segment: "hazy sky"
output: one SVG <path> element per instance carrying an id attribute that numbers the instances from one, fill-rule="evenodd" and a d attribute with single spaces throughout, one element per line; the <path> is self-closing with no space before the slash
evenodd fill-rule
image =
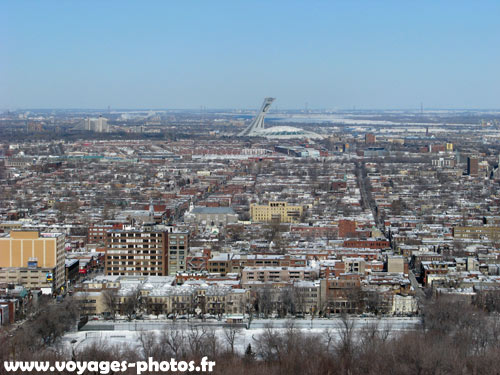
<path id="1" fill-rule="evenodd" d="M 421 102 L 428 108 L 500 108 L 500 1 L 404 1 L 347 0 L 341 1 L 237 1 L 124 1 L 0 1 L 0 109 L 34 108 L 125 108 L 256 108 L 265 96 L 275 96 L 278 108 L 304 108 L 306 101 L 310 108 L 419 108 Z"/>

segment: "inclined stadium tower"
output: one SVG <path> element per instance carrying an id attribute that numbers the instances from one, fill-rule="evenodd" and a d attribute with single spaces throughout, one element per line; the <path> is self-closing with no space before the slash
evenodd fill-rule
<path id="1" fill-rule="evenodd" d="M 252 121 L 249 126 L 239 133 L 238 136 L 243 137 L 262 137 L 276 139 L 288 139 L 299 138 L 318 139 L 323 137 L 318 134 L 298 128 L 287 126 L 279 126 L 268 128 L 264 128 L 264 120 L 269 109 L 275 98 L 269 97 L 265 98 L 260 110 L 257 115 Z"/>

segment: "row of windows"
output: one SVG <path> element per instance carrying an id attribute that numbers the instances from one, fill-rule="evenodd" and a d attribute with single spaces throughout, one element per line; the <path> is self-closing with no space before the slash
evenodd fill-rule
<path id="1" fill-rule="evenodd" d="M 121 255 L 123 256 L 108 256 L 107 258 L 108 260 L 113 259 L 120 259 L 124 260 L 129 259 L 129 260 L 138 259 L 160 259 L 163 257 L 159 255 L 154 255 L 130 256 L 125 256 Z"/>
<path id="2" fill-rule="evenodd" d="M 123 268 L 117 267 L 113 267 L 109 269 L 113 271 L 153 271 L 159 274 L 160 275 L 162 274 L 157 272 L 163 268 L 160 267 L 155 268 L 151 267 L 128 267 L 124 270 Z M 124 273 L 121 273 L 121 275 L 124 275 Z"/>
<path id="3" fill-rule="evenodd" d="M 221 269 L 216 268 L 212 268 L 211 267 L 210 272 L 219 272 L 223 273 L 226 272 L 225 268 L 219 268 Z"/>
<path id="4" fill-rule="evenodd" d="M 176 261 L 171 260 L 169 263 L 169 265 L 177 265 L 177 261 L 175 260 Z M 183 266 L 184 265 L 184 261 L 183 260 L 179 260 L 179 262 L 178 262 L 180 266 Z"/>
<path id="5" fill-rule="evenodd" d="M 143 233 L 145 232 L 137 233 L 114 233 L 112 232 L 110 233 L 111 237 L 116 237 L 135 238 L 142 238 L 157 237 L 161 237 L 161 233 Z"/>
<path id="6" fill-rule="evenodd" d="M 113 262 L 108 262 L 109 264 L 116 265 L 127 265 L 142 264 L 144 263 L 152 265 L 162 265 L 162 262 L 148 261 L 141 262 L 137 262 L 127 261 L 129 262 L 121 261 L 111 261 Z"/>

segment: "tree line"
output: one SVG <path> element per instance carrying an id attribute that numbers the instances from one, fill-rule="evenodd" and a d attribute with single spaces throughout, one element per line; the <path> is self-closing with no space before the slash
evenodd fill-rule
<path id="1" fill-rule="evenodd" d="M 283 329 L 276 329 L 270 325 L 251 336 L 251 341 L 242 345 L 244 328 L 233 325 L 226 326 L 221 332 L 208 327 L 185 324 L 182 328 L 153 331 L 138 332 L 136 341 L 126 345 L 114 345 L 106 341 L 94 340 L 88 345 L 64 344 L 60 337 L 75 321 L 73 305 L 69 300 L 59 304 L 52 304 L 42 310 L 14 334 L 6 332 L 1 332 L 0 360 L 48 360 L 140 361 L 152 357 L 159 361 L 171 359 L 199 361 L 204 355 L 216 362 L 215 373 L 220 374 L 327 374 L 423 374 L 497 374 L 500 363 L 500 317 L 468 303 L 449 297 L 442 297 L 426 302 L 420 327 L 410 331 L 393 331 L 390 326 L 380 323 L 357 326 L 357 322 L 346 315 L 342 316 L 336 328 L 313 332 L 295 328 L 292 321 Z"/>

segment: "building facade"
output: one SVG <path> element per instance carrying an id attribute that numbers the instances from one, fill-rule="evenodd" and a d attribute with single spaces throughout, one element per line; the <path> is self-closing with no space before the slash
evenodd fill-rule
<path id="1" fill-rule="evenodd" d="M 293 223 L 299 223 L 303 212 L 303 207 L 296 205 L 290 205 L 286 202 L 269 202 L 268 205 L 261 205 L 251 204 L 250 209 L 251 220 L 254 222 L 270 222 Z"/>
<path id="2" fill-rule="evenodd" d="M 167 251 L 168 236 L 167 232 L 161 231 L 143 231 L 135 229 L 127 229 L 125 230 L 113 230 L 107 232 L 107 238 L 105 262 L 105 274 L 117 276 L 120 275 L 134 275 L 163 276 L 167 275 L 167 261 L 166 257 Z"/>
<path id="3" fill-rule="evenodd" d="M 365 135 L 365 144 L 375 144 L 376 142 L 376 136 L 372 133 L 368 133 L 366 134 Z"/>
<path id="4" fill-rule="evenodd" d="M 231 207 L 191 207 L 190 211 L 185 214 L 185 222 L 195 223 L 199 225 L 214 226 L 224 226 L 229 224 L 233 224 L 238 222 L 238 216 Z"/>
<path id="5" fill-rule="evenodd" d="M 470 176 L 478 176 L 479 172 L 479 162 L 477 158 L 478 157 L 468 157 L 467 160 L 467 174 Z"/>
<path id="6" fill-rule="evenodd" d="M 174 275 L 178 272 L 182 272 L 186 270 L 187 257 L 189 249 L 189 236 L 187 232 L 169 232 L 167 236 L 167 269 L 168 275 Z"/>
<path id="7" fill-rule="evenodd" d="M 61 287 L 65 286 L 65 236 L 61 233 L 40 233 L 37 231 L 11 231 L 10 234 L 0 238 L 0 282 L 21 284 L 27 288 L 39 289 L 42 288 L 50 288 L 54 291 L 59 291 Z"/>
<path id="8" fill-rule="evenodd" d="M 500 239 L 500 226 L 457 226 L 453 228 L 453 234 L 454 238 L 461 239 L 478 239 L 487 238 L 491 240 L 496 240 Z"/>

